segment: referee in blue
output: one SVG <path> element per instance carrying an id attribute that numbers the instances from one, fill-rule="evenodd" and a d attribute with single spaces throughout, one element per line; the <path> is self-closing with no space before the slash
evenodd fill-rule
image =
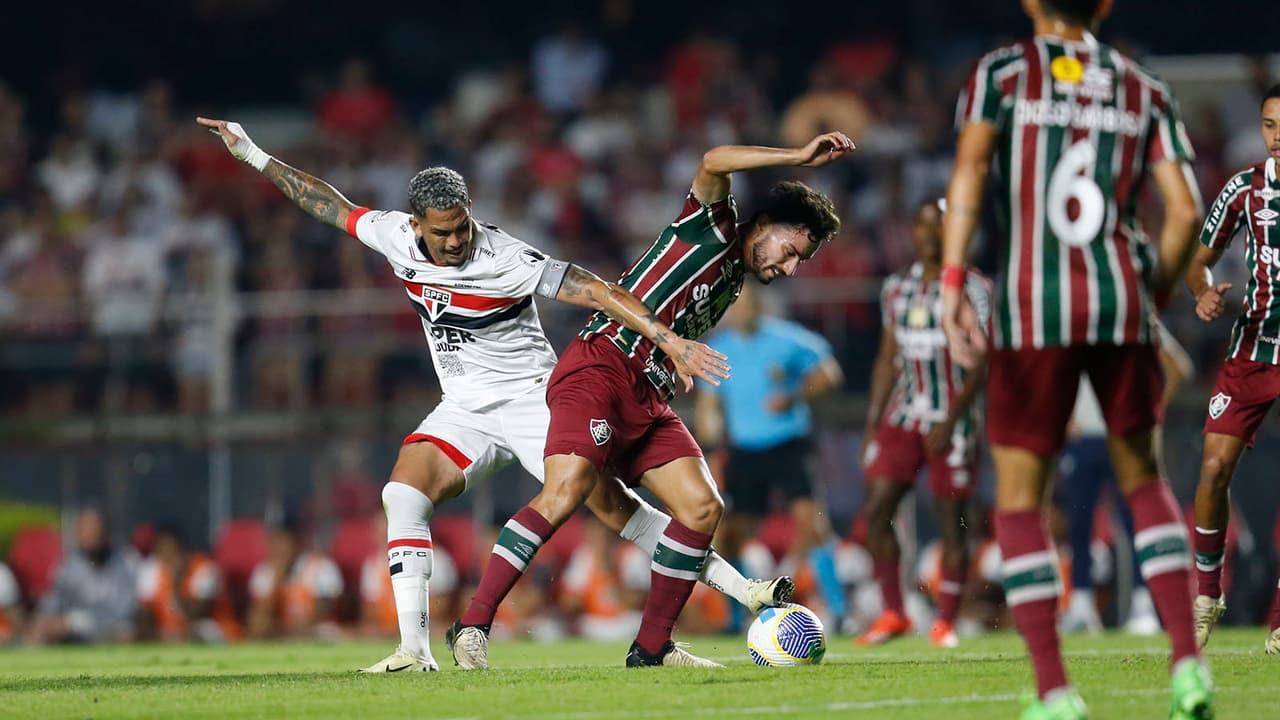
<path id="1" fill-rule="evenodd" d="M 784 502 L 793 521 L 792 545 L 782 563 L 784 572 L 794 572 L 806 561 L 810 562 L 824 601 L 838 626 L 846 611 L 845 597 L 835 573 L 833 535 L 814 488 L 810 467 L 812 420 L 809 402 L 841 386 L 844 376 L 825 339 L 795 323 L 763 314 L 761 291 L 747 282 L 737 302 L 730 307 L 719 330 L 706 343 L 731 358 L 733 375 L 717 388 L 700 382 L 696 402 L 695 431 L 704 448 L 727 447 L 728 459 L 724 472 L 725 513 L 716 538 L 716 548 L 727 558 L 740 564 L 742 546 L 753 536 L 761 519 L 772 509 L 775 500 Z"/>

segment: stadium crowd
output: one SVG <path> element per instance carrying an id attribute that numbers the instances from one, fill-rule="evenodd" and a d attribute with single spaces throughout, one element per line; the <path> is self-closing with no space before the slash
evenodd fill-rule
<path id="1" fill-rule="evenodd" d="M 535 246 L 612 277 L 652 239 L 708 147 L 725 143 L 802 144 L 817 131 L 839 127 L 860 145 L 851 163 L 803 178 L 835 199 L 843 230 L 803 271 L 819 302 L 795 303 L 790 316 L 843 338 L 832 343 L 850 390 L 866 391 L 880 319 L 876 304 L 880 278 L 912 261 L 913 208 L 945 190 L 954 151 L 953 103 L 966 66 L 945 60 L 970 48 L 960 44 L 927 57 L 884 37 L 832 44 L 800 75 L 781 78 L 776 59 L 714 34 L 693 35 L 665 49 L 650 73 L 630 72 L 636 45 L 604 23 L 562 26 L 534 40 L 521 60 L 465 72 L 429 106 L 412 105 L 408 94 L 381 81 L 377 64 L 354 56 L 332 69 L 331 79 L 308 92 L 307 107 L 254 113 L 256 137 L 289 163 L 312 170 L 364 206 L 402 209 L 408 177 L 426 164 L 448 164 L 467 176 L 477 215 Z M 180 99 L 163 75 L 132 88 L 67 86 L 51 123 L 32 122 L 27 97 L 0 81 L 0 412 L 15 419 L 144 413 L 208 414 L 217 336 L 214 305 L 229 297 L 234 317 L 234 409 L 376 408 L 390 403 L 426 404 L 436 393 L 417 318 L 407 305 L 391 313 L 367 300 L 399 286 L 378 257 L 301 213 L 190 120 L 203 108 Z M 178 527 L 147 523 L 113 532 L 97 509 L 81 510 L 69 548 L 48 528 L 29 528 L 14 539 L 8 558 L 13 572 L 0 565 L 0 641 L 27 641 L 395 635 L 376 481 L 366 477 L 323 523 L 235 521 L 223 529 L 207 554 Z M 503 609 L 506 632 L 626 637 L 633 631 L 648 579 L 648 557 L 578 517 Z M 1247 83 L 1215 104 L 1186 108 L 1201 191 L 1211 198 L 1233 170 L 1256 156 L 1256 99 L 1272 80 L 1256 60 Z M 458 610 L 492 536 L 462 515 L 436 517 L 432 615 L 443 619 Z M 851 601 L 846 628 L 859 628 L 880 610 L 861 528 L 837 547 L 837 573 Z M 751 575 L 796 572 L 803 604 L 826 607 L 805 567 L 777 567 L 790 545 L 790 520 L 774 514 L 743 553 Z M 1004 622 L 993 545 L 979 534 L 962 616 L 976 629 Z M 1191 351 L 1200 378 L 1213 377 L 1227 328 L 1206 326 L 1175 304 L 1168 326 Z M 726 630 L 734 621 L 725 599 L 701 586 L 680 622 L 688 630 Z M 939 582 L 938 549 L 930 545 L 912 576 L 911 611 L 926 616 Z M 582 323 L 577 313 L 544 307 L 544 323 L 557 347 Z M 770 183 L 741 178 L 734 193 L 747 198 Z M 309 291 L 345 291 L 319 312 Z M 1112 552 L 1109 524 L 1099 523 L 1099 559 Z M 1106 562 L 1096 562 L 1099 585 L 1115 582 Z M 978 265 L 991 267 L 993 248 L 981 247 Z"/>

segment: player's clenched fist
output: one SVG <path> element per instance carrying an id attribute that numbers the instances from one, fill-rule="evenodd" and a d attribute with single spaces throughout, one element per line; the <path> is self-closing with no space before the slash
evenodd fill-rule
<path id="1" fill-rule="evenodd" d="M 1207 322 L 1215 320 L 1222 316 L 1226 310 L 1226 303 L 1225 294 L 1232 287 L 1232 283 L 1220 283 L 1220 284 L 1208 287 L 1197 297 L 1196 313 L 1199 318 Z"/>

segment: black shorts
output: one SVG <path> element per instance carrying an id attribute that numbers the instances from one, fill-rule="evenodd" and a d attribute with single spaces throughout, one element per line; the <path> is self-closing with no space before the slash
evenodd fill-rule
<path id="1" fill-rule="evenodd" d="M 810 442 L 808 438 L 797 438 L 763 450 L 731 449 L 725 471 L 724 498 L 728 512 L 762 516 L 770 511 L 771 499 L 776 492 L 786 502 L 814 496 L 809 466 Z"/>

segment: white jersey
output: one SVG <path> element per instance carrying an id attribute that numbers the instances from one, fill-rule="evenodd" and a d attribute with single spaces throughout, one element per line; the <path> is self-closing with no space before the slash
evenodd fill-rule
<path id="1" fill-rule="evenodd" d="M 473 221 L 472 254 L 461 267 L 436 265 L 423 253 L 406 212 L 353 209 L 347 221 L 348 232 L 387 258 L 422 321 L 437 374 L 446 399 L 469 411 L 492 407 L 545 385 L 557 358 L 542 329 L 532 295 L 555 296 L 567 265 L 548 258 L 536 249 L 493 226 Z"/>

